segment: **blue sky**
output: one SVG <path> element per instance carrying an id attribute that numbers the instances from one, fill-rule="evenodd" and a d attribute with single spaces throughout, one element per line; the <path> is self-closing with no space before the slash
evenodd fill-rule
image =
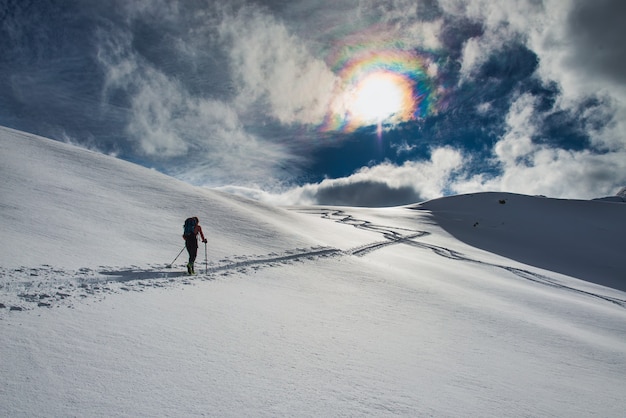
<path id="1" fill-rule="evenodd" d="M 213 187 L 280 204 L 336 204 L 378 206 L 405 204 L 451 194 L 491 190 L 583 199 L 615 194 L 626 182 L 626 48 L 623 43 L 626 4 L 618 0 L 583 1 L 545 0 L 492 1 L 488 0 L 256 1 L 196 1 L 142 0 L 136 1 L 52 0 L 32 2 L 4 0 L 0 6 L 0 124 L 71 143 L 154 168 L 191 183 Z"/>

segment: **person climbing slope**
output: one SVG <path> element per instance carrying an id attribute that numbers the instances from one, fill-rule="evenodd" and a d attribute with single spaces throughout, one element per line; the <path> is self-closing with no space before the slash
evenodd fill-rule
<path id="1" fill-rule="evenodd" d="M 185 239 L 185 245 L 189 255 L 189 260 L 187 267 L 188 274 L 195 274 L 194 265 L 197 255 L 198 246 L 197 235 L 200 234 L 203 243 L 207 243 L 198 219 L 196 216 L 185 219 L 183 239 Z"/>

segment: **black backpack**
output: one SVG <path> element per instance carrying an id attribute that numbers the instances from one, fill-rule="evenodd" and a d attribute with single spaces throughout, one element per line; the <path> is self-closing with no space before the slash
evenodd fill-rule
<path id="1" fill-rule="evenodd" d="M 194 231 L 197 224 L 196 218 L 192 217 L 186 219 L 184 225 L 184 231 L 183 235 L 186 237 L 193 236 L 195 235 Z"/>

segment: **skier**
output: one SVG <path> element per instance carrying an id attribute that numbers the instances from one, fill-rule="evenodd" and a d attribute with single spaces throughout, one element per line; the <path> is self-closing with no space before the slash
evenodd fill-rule
<path id="1" fill-rule="evenodd" d="M 187 270 L 190 275 L 195 274 L 194 267 L 194 263 L 196 259 L 197 255 L 198 245 L 197 238 L 198 232 L 202 238 L 202 242 L 206 244 L 208 241 L 206 240 L 201 227 L 199 224 L 199 220 L 196 216 L 191 218 L 189 218 L 185 221 L 183 239 L 185 239 L 186 244 L 185 245 L 187 250 L 189 254 L 189 261 L 187 265 Z"/>

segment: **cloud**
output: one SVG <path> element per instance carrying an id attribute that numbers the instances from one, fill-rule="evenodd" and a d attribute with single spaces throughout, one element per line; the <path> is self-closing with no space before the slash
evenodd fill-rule
<path id="1" fill-rule="evenodd" d="M 196 184 L 217 185 L 230 181 L 244 183 L 254 182 L 259 178 L 272 177 L 275 167 L 293 157 L 277 146 L 254 136 L 246 131 L 235 108 L 226 102 L 194 95 L 175 78 L 168 76 L 139 55 L 133 47 L 133 35 L 127 30 L 119 29 L 100 33 L 99 61 L 105 71 L 106 78 L 103 90 L 103 101 L 121 100 L 117 97 L 121 95 L 128 104 L 128 118 L 126 130 L 129 139 L 134 141 L 141 155 L 156 164 L 163 163 L 169 173 Z"/>
<path id="2" fill-rule="evenodd" d="M 405 140 L 404 140 L 397 144 L 391 142 L 390 146 L 393 150 L 394 149 L 397 155 L 400 155 L 409 153 L 415 150 L 418 146 L 410 144 Z"/>
<path id="3" fill-rule="evenodd" d="M 223 190 L 280 205 L 303 205 L 318 204 L 377 207 L 394 206 L 413 203 L 441 196 L 454 175 L 462 168 L 463 158 L 460 152 L 448 147 L 443 147 L 432 150 L 430 161 L 408 161 L 401 165 L 386 162 L 375 166 L 362 168 L 350 176 L 337 179 L 326 179 L 318 183 L 299 186 L 279 193 L 263 192 L 252 189 L 228 187 Z"/>
<path id="4" fill-rule="evenodd" d="M 596 2 L 587 2 L 576 0 L 562 1 L 553 0 L 545 2 L 545 12 L 541 19 L 542 25 L 529 25 L 526 32 L 527 44 L 537 55 L 539 59 L 538 73 L 545 81 L 552 80 L 557 82 L 561 90 L 561 106 L 575 106 L 577 102 L 592 96 L 611 96 L 623 102 L 626 98 L 626 91 L 623 74 L 626 55 L 622 40 L 626 34 L 623 25 L 615 20 L 623 15 L 624 3 L 618 1 L 604 0 Z"/>
<path id="5" fill-rule="evenodd" d="M 442 10 L 451 21 L 457 20 L 456 25 L 467 25 L 466 20 L 480 24 L 480 30 L 468 31 L 469 38 L 465 40 L 462 46 L 460 61 L 461 66 L 460 75 L 460 82 L 462 83 L 477 75 L 481 66 L 487 62 L 494 56 L 503 54 L 504 49 L 511 44 L 518 43 L 526 43 L 531 35 L 546 24 L 548 18 L 542 0 L 501 1 L 495 2 L 487 0 L 440 0 L 439 4 Z"/>
<path id="6" fill-rule="evenodd" d="M 608 152 L 598 152 L 588 149 L 578 151 L 562 149 L 535 142 L 533 138 L 539 136 L 543 115 L 537 110 L 537 98 L 530 94 L 521 94 L 511 105 L 506 118 L 507 132 L 494 144 L 490 161 L 475 161 L 460 150 L 449 147 L 434 148 L 429 161 L 408 161 L 399 166 L 389 162 L 370 167 L 364 167 L 348 177 L 325 180 L 319 183 L 301 186 L 279 193 L 240 188 L 228 188 L 230 192 L 281 205 L 305 205 L 314 204 L 360 206 L 394 206 L 426 200 L 452 193 L 470 193 L 482 191 L 501 191 L 566 198 L 593 198 L 612 195 L 626 182 L 626 153 L 622 148 Z M 500 167 L 499 172 L 488 174 L 484 169 L 478 174 L 469 174 L 477 163 Z"/>
<path id="7" fill-rule="evenodd" d="M 461 22 L 465 19 L 480 24 L 481 30 L 464 41 L 460 58 L 460 82 L 475 82 L 483 66 L 495 57 L 501 60 L 511 59 L 504 48 L 508 45 L 523 45 L 537 57 L 538 66 L 530 78 L 521 80 L 511 93 L 519 95 L 512 101 L 505 120 L 505 132 L 492 147 L 490 158 L 486 165 L 500 167 L 498 173 L 478 169 L 481 173 L 468 178 L 455 177 L 449 189 L 458 193 L 485 190 L 497 190 L 565 197 L 589 198 L 612 193 L 626 182 L 626 68 L 626 48 L 623 42 L 626 30 L 620 19 L 626 9 L 626 4 L 617 0 L 603 0 L 598 2 L 550 0 L 536 1 L 440 0 L 439 4 L 444 14 Z M 542 97 L 540 91 L 550 85 L 551 97 Z M 555 121 L 561 121 L 560 114 L 570 125 L 556 125 Z M 528 79 L 540 81 L 529 88 Z"/>
<path id="8" fill-rule="evenodd" d="M 592 2 L 581 0 L 506 0 L 495 2 L 488 0 L 440 0 L 439 5 L 444 15 L 459 22 L 466 20 L 479 24 L 481 29 L 464 41 L 460 62 L 462 79 L 466 80 L 484 63 L 512 42 L 524 44 L 539 57 L 539 73 L 545 81 L 558 81 L 566 97 L 577 97 L 596 93 L 599 88 L 606 88 L 612 84 L 624 85 L 626 78 L 626 47 L 622 41 L 626 35 L 626 28 L 620 20 L 626 11 L 626 4 L 619 0 L 603 0 Z"/>
<path id="9" fill-rule="evenodd" d="M 567 62 L 575 67 L 586 69 L 588 74 L 599 74 L 606 77 L 611 81 L 622 84 L 626 83 L 626 45 L 623 41 L 626 37 L 626 27 L 623 22 L 626 15 L 626 2 L 619 0 L 599 0 L 591 2 L 580 0 L 574 0 L 574 6 L 568 16 L 566 31 L 567 36 L 576 47 Z"/>
<path id="10" fill-rule="evenodd" d="M 503 173 L 495 177 L 488 177 L 483 174 L 455 183 L 450 186 L 455 193 L 468 193 L 482 191 L 504 191 L 535 195 L 546 195 L 552 197 L 586 199 L 614 195 L 619 186 L 626 183 L 626 153 L 595 154 L 588 151 L 569 151 L 533 144 L 527 138 L 518 143 L 513 143 L 510 139 L 501 141 L 497 144 L 496 151 L 497 158 L 505 164 Z"/>
<path id="11" fill-rule="evenodd" d="M 501 168 L 501 172 L 495 176 L 488 176 L 483 173 L 467 178 L 459 178 L 450 184 L 450 189 L 457 193 L 467 193 L 479 191 L 504 191 L 528 194 L 539 194 L 564 198 L 592 198 L 613 195 L 620 186 L 626 183 L 626 150 L 622 148 L 607 152 L 595 152 L 590 149 L 579 151 L 561 149 L 534 142 L 532 138 L 538 134 L 537 126 L 540 121 L 536 109 L 535 97 L 526 93 L 512 103 L 506 122 L 508 126 L 507 133 L 493 146 L 493 159 Z"/>
<path id="12" fill-rule="evenodd" d="M 320 185 L 309 198 L 317 204 L 322 205 L 359 206 L 365 207 L 396 206 L 405 204 L 408 202 L 417 202 L 422 200 L 420 195 L 410 186 L 391 187 L 383 180 L 362 180 L 360 181 L 332 182 Z"/>
<path id="13" fill-rule="evenodd" d="M 381 21 L 386 28 L 387 37 L 408 47 L 418 48 L 424 50 L 436 50 L 442 47 L 440 36 L 443 26 L 443 20 L 435 3 L 430 0 L 393 0 L 389 1 L 359 2 L 361 15 L 368 15 Z"/>
<path id="14" fill-rule="evenodd" d="M 467 40 L 464 45 L 461 58 L 460 81 L 461 83 L 475 76 L 483 65 L 495 54 L 501 54 L 510 39 L 515 38 L 509 27 L 498 27 L 487 32 L 483 35 L 479 37 L 474 37 Z"/>
<path id="15" fill-rule="evenodd" d="M 230 59 L 230 69 L 238 87 L 238 107 L 245 109 L 255 105 L 260 106 L 271 116 L 283 124 L 320 124 L 325 116 L 337 82 L 337 78 L 321 59 L 313 57 L 309 52 L 305 42 L 289 32 L 286 26 L 273 17 L 253 7 L 244 7 L 233 15 L 225 15 L 220 26 L 220 34 L 226 45 Z"/>
<path id="16" fill-rule="evenodd" d="M 404 0 L 395 0 L 390 6 L 387 2 L 359 3 L 357 7 L 338 12 L 330 12 L 328 8 L 336 9 L 342 6 L 331 3 L 308 7 L 307 13 L 313 16 L 315 21 L 323 18 L 333 23 L 327 23 L 335 33 L 346 32 L 340 39 L 335 38 L 324 41 L 326 45 L 319 51 L 319 38 L 328 35 L 315 30 L 308 39 L 306 29 L 294 28 L 263 9 L 250 5 L 224 12 L 219 29 L 224 50 L 228 51 L 230 69 L 238 92 L 237 107 L 245 111 L 259 110 L 285 125 L 320 125 L 329 114 L 331 104 L 341 90 L 342 81 L 328 65 L 335 65 L 330 55 L 366 44 L 375 50 L 377 46 L 384 50 L 389 44 L 402 45 L 404 49 L 416 48 L 435 49 L 441 46 L 438 36 L 441 30 L 442 20 L 425 21 L 419 18 L 417 3 Z M 437 73 L 437 63 L 431 62 L 427 69 L 432 77 Z M 362 27 L 369 21 L 371 27 Z"/>
<path id="17" fill-rule="evenodd" d="M 623 98 L 625 93 L 624 84 L 626 77 L 626 47 L 623 42 L 626 31 L 621 19 L 626 11 L 626 4 L 619 0 L 601 0 L 593 2 L 582 0 L 532 0 L 492 2 L 487 0 L 440 0 L 441 8 L 450 15 L 467 18 L 480 23 L 483 29 L 481 34 L 468 40 L 465 45 L 462 61 L 464 75 L 468 74 L 509 42 L 521 42 L 537 55 L 539 60 L 539 75 L 547 82 L 556 81 L 562 89 L 563 98 L 576 100 L 606 90 Z"/>

